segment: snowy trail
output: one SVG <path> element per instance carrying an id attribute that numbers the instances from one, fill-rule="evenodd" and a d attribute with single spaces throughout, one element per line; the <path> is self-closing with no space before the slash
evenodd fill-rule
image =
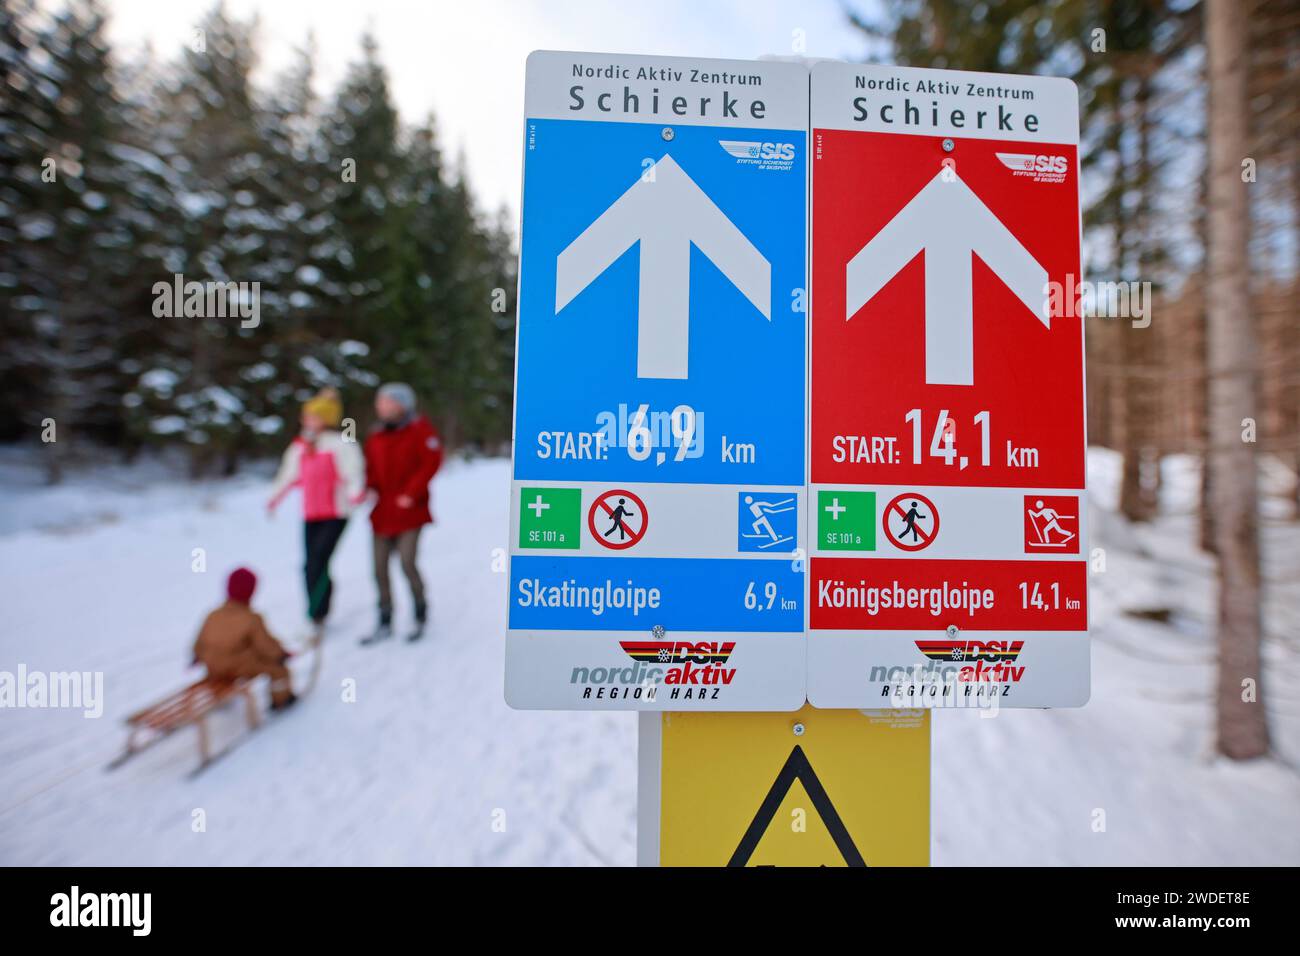
<path id="1" fill-rule="evenodd" d="M 421 562 L 434 598 L 434 621 L 426 641 L 359 648 L 355 641 L 373 622 L 368 532 L 363 515 L 353 519 L 335 557 L 336 603 L 320 684 L 312 695 L 197 778 L 187 777 L 196 760 L 193 732 L 182 732 L 110 774 L 101 769 L 124 743 L 122 716 L 185 682 L 189 646 L 202 612 L 219 598 L 225 571 L 248 562 L 262 578 L 255 603 L 278 635 L 295 642 L 301 633 L 300 528 L 291 499 L 274 522 L 263 518 L 265 484 L 253 478 L 194 486 L 117 487 L 89 481 L 56 491 L 19 487 L 0 509 L 0 564 L 5 582 L 0 669 L 104 670 L 104 717 L 54 710 L 0 710 L 0 864 L 464 864 L 631 865 L 635 854 L 635 715 L 514 712 L 501 699 L 505 576 L 493 570 L 493 549 L 506 546 L 507 462 L 450 463 L 434 484 L 439 524 L 425 533 Z M 1097 541 L 1108 549 L 1108 572 L 1093 577 L 1094 693 L 1088 708 L 1070 711 L 1005 711 L 990 720 L 970 711 L 936 714 L 933 821 L 936 864 L 1300 864 L 1300 702 L 1293 693 L 1300 651 L 1275 640 L 1267 647 L 1275 737 L 1285 760 L 1235 767 L 1210 759 L 1210 567 L 1190 546 L 1193 519 L 1175 514 L 1149 529 L 1130 529 L 1103 508 L 1094 511 Z M 1267 529 L 1269 556 L 1300 562 L 1300 537 L 1294 524 Z M 1114 479 L 1111 456 L 1093 453 L 1093 482 L 1102 507 Z M 1294 587 L 1273 593 L 1270 616 L 1293 623 L 1300 597 Z M 1122 612 L 1162 604 L 1176 609 L 1169 625 L 1140 620 Z M 213 723 L 218 743 L 239 732 L 239 713 L 231 709 Z M 206 548 L 207 573 L 191 571 L 192 548 Z M 398 619 L 411 614 L 397 574 Z M 343 701 L 343 681 L 355 681 L 356 703 Z M 207 831 L 192 832 L 193 812 L 203 810 Z M 1105 832 L 1093 831 L 1098 809 L 1105 812 Z M 1270 573 L 1296 580 L 1295 566 Z"/>
<path id="2" fill-rule="evenodd" d="M 319 686 L 311 697 L 244 742 L 201 777 L 186 777 L 196 760 L 193 731 L 180 733 L 110 774 L 99 769 L 123 744 L 122 716 L 184 681 L 183 669 L 200 611 L 219 597 L 224 571 L 246 561 L 260 573 L 257 603 L 275 632 L 289 640 L 301 633 L 299 527 L 290 502 L 273 523 L 263 519 L 264 486 L 241 481 L 203 506 L 134 518 L 130 524 L 98 524 L 80 534 L 16 533 L 0 538 L 0 563 L 22 581 L 8 596 L 0 668 L 106 670 L 106 707 L 99 721 L 62 711 L 0 711 L 0 863 L 299 863 L 570 864 L 631 863 L 634 853 L 635 716 L 511 712 L 502 702 L 503 575 L 492 571 L 492 549 L 505 546 L 507 464 L 449 465 L 437 485 L 439 521 L 422 543 L 422 566 L 433 589 L 434 623 L 426 641 L 360 648 L 355 641 L 373 622 L 367 526 L 354 518 L 334 562 L 337 602 Z M 213 723 L 218 741 L 238 733 L 239 714 L 232 710 Z M 207 549 L 208 573 L 189 570 L 194 547 Z M 193 810 L 206 811 L 207 832 L 191 832 Z M 355 680 L 356 703 L 344 703 L 342 681 Z M 411 613 L 398 589 L 398 616 Z"/>

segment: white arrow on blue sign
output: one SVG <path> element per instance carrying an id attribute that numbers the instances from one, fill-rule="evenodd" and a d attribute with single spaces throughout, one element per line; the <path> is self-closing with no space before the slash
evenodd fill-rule
<path id="1" fill-rule="evenodd" d="M 556 313 L 634 244 L 639 242 L 637 375 L 641 378 L 687 379 L 688 361 L 691 245 L 701 250 L 768 320 L 771 315 L 771 271 L 769 262 L 669 155 L 665 154 L 559 255 L 557 266 Z"/>

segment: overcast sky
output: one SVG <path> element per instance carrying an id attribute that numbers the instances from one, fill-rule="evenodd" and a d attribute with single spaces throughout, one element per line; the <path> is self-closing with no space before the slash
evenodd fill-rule
<path id="1" fill-rule="evenodd" d="M 226 8 L 241 19 L 257 12 L 260 25 L 261 81 L 284 67 L 311 32 L 317 37 L 320 92 L 329 93 L 358 54 L 359 37 L 368 26 L 375 32 L 402 117 L 411 122 L 433 111 L 447 153 L 464 148 L 474 189 L 486 207 L 504 204 L 518 212 L 525 56 L 534 49 L 548 49 L 737 58 L 790 53 L 797 37 L 808 56 L 859 58 L 863 49 L 862 36 L 849 26 L 841 0 L 487 0 L 226 0 Z M 147 40 L 160 60 L 190 40 L 194 25 L 216 0 L 109 0 L 110 35 L 124 58 Z M 870 0 L 848 0 L 860 8 Z"/>

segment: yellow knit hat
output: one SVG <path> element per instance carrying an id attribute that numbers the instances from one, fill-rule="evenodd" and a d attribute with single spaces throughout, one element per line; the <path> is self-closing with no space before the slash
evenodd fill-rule
<path id="1" fill-rule="evenodd" d="M 328 427 L 336 428 L 340 425 L 342 416 L 342 405 L 338 392 L 333 388 L 324 388 L 315 396 L 303 404 L 302 411 L 319 417 Z"/>

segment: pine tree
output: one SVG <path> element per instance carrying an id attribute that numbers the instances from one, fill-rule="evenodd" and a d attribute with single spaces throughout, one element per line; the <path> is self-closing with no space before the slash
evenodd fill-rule
<path id="1" fill-rule="evenodd" d="M 174 150 L 179 171 L 175 210 L 180 222 L 180 260 L 176 265 L 185 282 L 234 284 L 246 305 L 253 296 L 251 282 L 273 291 L 277 265 L 266 253 L 278 228 L 267 210 L 276 198 L 268 192 L 259 110 L 249 76 L 255 60 L 254 24 L 235 21 L 218 5 L 200 23 L 202 41 L 184 49 L 175 84 L 161 90 L 166 112 L 162 132 Z M 232 314 L 220 315 L 208 304 L 201 313 L 163 318 L 167 349 L 176 359 L 153 376 L 152 399 L 161 399 L 171 413 L 150 420 L 150 429 L 165 436 L 177 435 L 185 441 L 196 474 L 218 463 L 226 473 L 233 470 L 240 454 L 249 450 L 251 429 L 260 420 L 254 395 L 264 387 L 259 349 L 276 320 L 273 297 L 256 321 Z"/>
<path id="2" fill-rule="evenodd" d="M 58 481 L 69 451 L 85 440 L 121 441 L 124 430 L 122 397 L 129 368 L 122 348 L 147 300 L 141 278 L 148 273 L 147 246 L 153 209 L 137 200 L 136 192 L 155 181 L 154 157 L 132 146 L 130 113 L 115 91 L 103 13 L 95 0 L 80 0 L 46 21 L 30 9 L 7 12 L 4 29 L 15 53 L 8 66 L 22 94 L 15 104 L 16 135 L 6 143 L 6 156 L 14 172 L 4 202 L 15 209 L 13 242 L 5 242 L 4 327 L 13 333 L 5 363 L 23 393 L 4 397 L 19 420 L 33 430 L 44 421 L 53 421 L 56 439 L 46 445 L 49 478 Z M 30 53 L 38 47 L 49 59 L 37 70 Z"/>
<path id="3" fill-rule="evenodd" d="M 393 273 L 386 221 L 390 211 L 392 190 L 403 171 L 399 146 L 400 122 L 389 91 L 386 71 L 379 61 L 377 43 L 369 33 L 362 38 L 362 60 L 350 67 L 323 121 L 323 141 L 331 174 L 325 181 L 325 199 L 332 212 L 335 232 L 318 251 L 325 263 L 327 280 L 336 292 L 336 306 L 320 332 L 333 337 L 356 321 L 373 319 L 383 323 L 383 309 L 389 298 L 398 294 L 391 287 L 386 294 L 383 281 Z M 378 349 L 388 348 L 386 329 L 380 329 Z"/>
<path id="4" fill-rule="evenodd" d="M 32 1 L 1 0 L 4 88 L 21 94 L 0 99 L 8 134 L 1 143 L 0 330 L 7 338 L 0 364 L 0 438 L 27 436 L 44 417 L 57 419 L 59 439 L 88 437 L 130 448 L 142 442 L 184 447 L 196 474 L 215 466 L 231 472 L 242 458 L 278 449 L 293 428 L 299 402 L 325 384 L 342 389 L 349 413 L 365 424 L 369 396 L 383 379 L 407 379 L 457 441 L 492 447 L 508 437 L 514 323 L 495 290 L 514 290 L 510 230 L 481 216 L 462 172 L 447 170 L 430 120 L 411 129 L 400 122 L 373 37 L 363 38 L 360 58 L 324 105 L 314 97 L 312 46 L 263 92 L 251 84 L 257 22 L 233 19 L 219 3 L 200 21 L 188 47 L 160 66 L 148 51 L 119 70 L 111 67 L 98 4 L 85 0 L 52 18 Z M 258 324 L 229 313 L 167 314 L 176 278 L 182 282 L 247 284 L 257 290 Z"/>
<path id="5" fill-rule="evenodd" d="M 42 39 L 32 9 L 35 1 L 0 0 L 0 87 L 9 92 L 0 98 L 0 121 L 10 133 L 0 138 L 0 253 L 0 331 L 7 346 L 0 351 L 0 436 L 14 441 L 30 431 L 30 407 L 39 401 L 40 369 L 35 359 L 38 342 L 33 314 L 42 301 L 35 294 L 30 280 L 22 278 L 38 259 L 50 256 L 41 245 L 44 235 L 54 229 L 54 219 L 44 209 L 53 190 L 48 188 L 46 159 L 51 157 L 48 133 L 57 87 L 45 80 L 37 63 Z"/>
<path id="6" fill-rule="evenodd" d="M 461 360 L 443 365 L 443 390 L 447 397 L 444 425 L 451 443 L 479 439 L 486 429 L 480 397 L 487 388 L 486 378 L 492 357 L 492 317 L 491 308 L 494 274 L 486 236 L 481 227 L 468 185 L 464 157 L 459 157 L 449 191 L 448 216 L 449 233 L 455 238 L 453 283 L 449 291 L 448 355 Z"/>
<path id="7" fill-rule="evenodd" d="M 487 251 L 492 277 L 492 302 L 489 335 L 489 357 L 485 368 L 486 386 L 479 398 L 486 418 L 483 442 L 487 452 L 507 453 L 512 431 L 513 377 L 516 331 L 517 261 L 511 218 L 507 208 L 501 207 L 486 234 Z"/>
<path id="8" fill-rule="evenodd" d="M 297 399 L 326 385 L 338 386 L 330 354 L 324 354 L 320 344 L 324 324 L 338 297 L 338 290 L 327 288 L 324 249 L 336 236 L 334 217 L 325 195 L 331 172 L 319 133 L 319 107 L 313 89 L 315 46 L 311 40 L 290 68 L 279 78 L 258 114 L 263 157 L 257 175 L 268 223 L 262 255 L 262 304 L 265 324 L 260 331 L 256 365 L 242 370 L 243 378 L 257 380 L 261 385 L 249 389 L 253 417 L 249 422 L 258 435 L 259 448 L 264 442 L 282 443 L 295 427 Z"/>
<path id="9" fill-rule="evenodd" d="M 456 389 L 456 371 L 472 359 L 459 351 L 455 297 L 460 225 L 452 219 L 452 199 L 443 175 L 442 158 L 431 122 L 410 132 L 404 152 L 401 178 L 393 192 L 394 208 L 386 238 L 392 270 L 385 280 L 388 284 L 384 321 L 388 347 L 374 358 L 373 368 L 382 379 L 408 381 L 416 390 L 427 409 L 445 423 Z"/>

